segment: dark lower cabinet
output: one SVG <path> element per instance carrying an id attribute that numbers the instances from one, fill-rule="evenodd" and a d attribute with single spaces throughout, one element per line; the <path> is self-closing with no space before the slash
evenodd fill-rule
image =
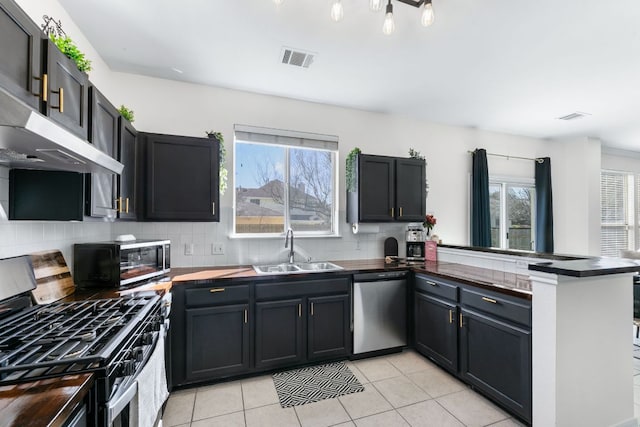
<path id="1" fill-rule="evenodd" d="M 349 351 L 351 338 L 349 324 L 350 326 L 350 300 L 348 295 L 338 295 L 336 296 L 313 297 L 308 299 L 307 353 L 308 360 L 313 360 L 347 355 Z"/>
<path id="2" fill-rule="evenodd" d="M 40 29 L 20 8 L 13 0 L 0 0 L 0 59 L 0 86 L 35 109 L 40 110 L 40 98 L 42 86 L 41 81 L 41 61 L 40 54 L 42 33 Z"/>
<path id="3" fill-rule="evenodd" d="M 458 318 L 456 305 L 416 291 L 414 297 L 415 332 L 415 346 L 417 351 L 429 357 L 451 372 L 456 373 L 458 369 Z"/>
<path id="4" fill-rule="evenodd" d="M 468 310 L 462 309 L 462 327 L 460 331 L 460 371 L 462 378 L 527 420 L 531 421 L 531 331 L 501 321 L 495 318 Z"/>
<path id="5" fill-rule="evenodd" d="M 248 315 L 249 307 L 247 303 L 235 305 L 190 309 L 185 310 L 186 330 L 186 381 L 193 381 L 210 378 L 221 377 L 246 371 L 250 369 L 250 332 Z"/>
<path id="6" fill-rule="evenodd" d="M 269 301 L 256 303 L 256 323 L 255 364 L 256 368 L 272 368 L 295 364 L 301 362 L 304 356 L 303 333 L 303 299 L 290 299 L 281 301 Z"/>

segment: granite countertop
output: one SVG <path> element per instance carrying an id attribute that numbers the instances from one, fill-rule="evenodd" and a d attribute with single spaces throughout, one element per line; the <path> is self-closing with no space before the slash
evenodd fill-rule
<path id="1" fill-rule="evenodd" d="M 84 398 L 89 391 L 94 381 L 93 374 L 79 374 L 21 384 L 0 386 L 0 425 L 4 427 L 33 426 L 62 426 L 75 408 Z"/>
<path id="2" fill-rule="evenodd" d="M 365 260 L 352 260 L 330 261 L 344 269 L 340 271 L 324 272 L 320 274 L 354 274 L 379 271 L 408 270 L 434 275 L 443 278 L 456 279 L 468 284 L 524 298 L 531 299 L 531 286 L 528 276 L 481 268 L 455 263 L 431 262 L 416 264 L 408 264 L 399 262 L 391 263 L 386 263 L 384 259 L 367 259 Z M 205 282 L 236 279 L 269 280 L 286 277 L 295 278 L 312 277 L 318 273 L 271 275 L 258 275 L 251 266 L 242 266 L 179 268 L 172 269 L 171 275 L 174 286 L 178 286 L 182 283 Z"/>
<path id="3" fill-rule="evenodd" d="M 640 260 L 612 258 L 595 258 L 547 262 L 528 265 L 529 270 L 574 277 L 589 277 L 625 273 L 635 273 L 640 271 Z"/>

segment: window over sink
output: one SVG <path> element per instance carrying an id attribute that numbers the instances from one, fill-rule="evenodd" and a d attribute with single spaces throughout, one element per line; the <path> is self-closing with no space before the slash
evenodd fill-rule
<path id="1" fill-rule="evenodd" d="M 490 177 L 489 190 L 490 202 L 491 246 L 504 249 L 531 250 L 535 248 L 534 242 L 535 238 L 535 185 L 534 180 L 511 178 Z"/>
<path id="2" fill-rule="evenodd" d="M 337 234 L 337 160 L 338 138 L 334 136 L 240 125 L 236 125 L 234 148 L 234 208 L 234 236 L 240 237 L 281 236 L 290 226 L 298 236 L 320 236 Z"/>

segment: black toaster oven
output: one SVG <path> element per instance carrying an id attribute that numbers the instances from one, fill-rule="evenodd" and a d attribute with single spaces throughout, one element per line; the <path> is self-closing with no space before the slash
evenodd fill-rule
<path id="1" fill-rule="evenodd" d="M 73 257 L 74 261 L 74 282 L 80 288 L 118 288 L 127 287 L 165 275 L 170 271 L 170 240 L 136 240 L 127 242 L 108 242 L 75 244 Z"/>

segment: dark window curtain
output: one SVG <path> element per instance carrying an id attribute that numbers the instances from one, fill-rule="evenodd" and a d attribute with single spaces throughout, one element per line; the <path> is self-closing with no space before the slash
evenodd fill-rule
<path id="1" fill-rule="evenodd" d="M 477 149 L 473 152 L 472 179 L 472 199 L 471 220 L 472 246 L 481 247 L 491 247 L 490 202 L 489 197 L 489 182 L 487 160 L 486 150 L 482 149 Z"/>
<path id="2" fill-rule="evenodd" d="M 551 181 L 551 166 L 549 157 L 539 159 L 543 162 L 536 161 L 535 168 L 536 209 L 536 252 L 553 253 L 554 249 L 553 230 L 552 184 Z"/>

